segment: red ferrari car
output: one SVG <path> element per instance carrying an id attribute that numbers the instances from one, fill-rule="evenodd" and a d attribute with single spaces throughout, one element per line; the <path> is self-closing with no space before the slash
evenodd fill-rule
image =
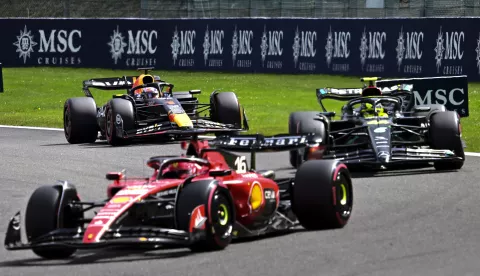
<path id="1" fill-rule="evenodd" d="M 294 178 L 275 178 L 275 171 L 255 169 L 255 152 L 286 151 L 319 144 L 318 137 L 313 134 L 299 135 L 279 135 L 268 137 L 257 135 L 222 136 L 211 141 L 195 139 L 181 144 L 186 151 L 185 155 L 174 157 L 151 157 L 146 164 L 153 169 L 152 177 L 142 178 L 127 177 L 123 172 L 107 173 L 106 178 L 113 181 L 107 188 L 107 199 L 96 202 L 81 201 L 74 185 L 67 182 L 37 188 L 31 196 L 27 205 L 25 224 L 28 243 L 21 243 L 20 211 L 10 221 L 5 240 L 6 250 L 32 249 L 34 253 L 44 258 L 67 258 L 78 249 L 88 249 L 112 246 L 150 246 L 169 245 L 184 246 L 196 251 L 220 250 L 226 247 L 234 238 L 256 235 L 293 228 L 300 225 L 309 230 L 341 228 L 346 225 L 352 212 L 353 196 L 351 177 L 345 165 L 335 160 L 310 160 L 300 165 Z M 101 208 L 92 218 L 86 218 L 86 212 L 95 208 Z M 236 155 L 248 151 L 251 155 L 250 166 L 245 156 Z"/>

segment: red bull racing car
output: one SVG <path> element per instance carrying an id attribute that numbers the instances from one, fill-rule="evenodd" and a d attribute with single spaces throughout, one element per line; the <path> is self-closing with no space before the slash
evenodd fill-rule
<path id="1" fill-rule="evenodd" d="M 81 200 L 75 186 L 67 182 L 37 188 L 30 197 L 26 210 L 25 220 L 27 243 L 21 242 L 20 211 L 9 222 L 5 240 L 5 249 L 10 250 L 32 249 L 34 253 L 44 258 L 65 258 L 71 256 L 78 249 L 92 249 L 114 246 L 184 246 L 196 251 L 220 250 L 228 246 L 232 239 L 259 235 L 293 228 L 299 225 L 311 230 L 343 228 L 351 216 L 353 201 L 352 181 L 347 167 L 338 160 L 313 160 L 303 163 L 298 169 L 294 178 L 276 177 L 275 171 L 255 169 L 255 153 L 262 152 L 288 150 L 316 145 L 319 141 L 314 134 L 298 135 L 280 135 L 269 137 L 258 135 L 221 136 L 211 141 L 204 141 L 193 138 L 190 143 L 183 141 L 182 146 L 186 151 L 185 155 L 173 157 L 151 157 L 146 164 L 154 170 L 150 177 L 128 177 L 122 172 L 107 173 L 106 178 L 113 181 L 108 187 L 106 199 L 93 202 Z M 230 151 L 251 153 L 250 163 L 245 156 L 234 154 Z M 100 209 L 93 216 L 87 217 L 88 210 Z"/>
<path id="2" fill-rule="evenodd" d="M 150 68 L 140 68 L 144 73 L 138 76 L 125 76 L 118 78 L 100 78 L 83 81 L 83 91 L 87 97 L 71 98 L 65 102 L 63 116 L 65 137 L 69 143 L 94 143 L 98 138 L 98 132 L 100 132 L 100 139 L 106 139 L 110 145 L 122 145 L 136 138 L 156 136 L 175 138 L 189 137 L 196 133 L 204 133 L 210 131 L 236 133 L 248 129 L 248 124 L 243 107 L 239 103 L 235 93 L 214 91 L 210 96 L 210 103 L 206 104 L 199 103 L 198 99 L 193 96 L 202 92 L 198 90 L 192 90 L 185 92 L 173 92 L 174 85 L 161 80 L 159 76 L 149 74 Z M 127 94 L 118 94 L 101 107 L 97 106 L 91 93 L 90 88 L 105 90 L 126 90 Z"/>

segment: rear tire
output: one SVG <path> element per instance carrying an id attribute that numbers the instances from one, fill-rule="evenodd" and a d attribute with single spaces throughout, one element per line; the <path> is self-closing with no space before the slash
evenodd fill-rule
<path id="1" fill-rule="evenodd" d="M 105 114 L 105 136 L 108 143 L 113 146 L 116 146 L 128 144 L 130 141 L 130 139 L 126 139 L 122 137 L 117 137 L 117 125 L 116 121 L 120 118 L 123 123 L 123 130 L 127 131 L 135 129 L 135 125 L 134 114 L 133 106 L 131 102 L 127 100 L 118 98 L 114 98 L 107 104 Z"/>
<path id="2" fill-rule="evenodd" d="M 54 230 L 64 227 L 64 222 L 68 221 L 68 218 L 62 219 L 61 225 L 58 225 L 59 220 L 58 213 L 60 207 L 61 191 L 52 186 L 42 186 L 37 188 L 31 196 L 27 205 L 25 222 L 26 224 L 26 232 L 28 241 L 31 241 Z M 76 249 L 61 247 L 57 248 L 50 248 L 46 249 L 38 248 L 31 249 L 35 254 L 46 259 L 62 259 L 67 258 L 76 252 Z M 63 198 L 67 202 L 77 200 L 79 198 Z M 61 214 L 65 214 L 65 212 L 61 212 Z"/>
<path id="3" fill-rule="evenodd" d="M 66 139 L 70 144 L 87 143 L 94 143 L 97 138 L 99 129 L 97 123 L 97 108 L 94 100 L 89 97 L 80 97 L 78 98 L 71 98 L 66 101 L 64 105 L 63 115 L 64 125 L 64 132 Z"/>
<path id="4" fill-rule="evenodd" d="M 202 216 L 206 217 L 203 231 L 205 235 L 204 239 L 199 240 L 190 246 L 191 251 L 208 251 L 221 250 L 228 246 L 232 239 L 234 223 L 235 223 L 235 213 L 231 196 L 228 189 L 217 185 L 215 180 L 213 183 L 216 185 L 212 185 L 212 180 L 205 180 L 187 184 L 180 191 L 177 200 L 176 213 L 177 229 L 189 232 L 191 229 L 192 220 L 196 218 L 192 216 L 197 214 L 197 208 L 203 212 Z"/>
<path id="5" fill-rule="evenodd" d="M 211 99 L 212 110 L 211 111 L 211 117 L 213 121 L 220 123 L 227 124 L 231 124 L 235 126 L 235 128 L 242 128 L 242 114 L 240 105 L 237 97 L 234 92 L 221 92 L 213 95 Z M 239 131 L 232 131 L 227 134 L 233 135 L 237 135 Z M 223 135 L 226 133 L 218 133 L 217 135 Z"/>
<path id="6" fill-rule="evenodd" d="M 353 188 L 350 174 L 346 166 L 338 160 L 308 160 L 300 166 L 296 173 L 295 180 L 293 187 L 292 204 L 292 208 L 296 215 L 301 225 L 308 230 L 333 229 L 345 227 L 351 215 L 353 204 Z"/>
<path id="7" fill-rule="evenodd" d="M 313 111 L 302 111 L 300 112 L 294 112 L 290 114 L 288 126 L 289 130 L 289 134 L 295 135 L 301 133 L 315 133 L 321 137 L 324 142 L 326 139 L 326 132 L 324 123 L 320 121 L 313 119 L 317 117 L 319 112 Z M 295 169 L 303 163 L 305 155 L 304 153 L 305 149 L 299 150 L 293 150 L 289 152 L 289 157 L 290 163 Z"/>
<path id="8" fill-rule="evenodd" d="M 431 115 L 430 122 L 430 144 L 433 149 L 452 150 L 457 156 L 463 159 L 460 161 L 440 161 L 434 162 L 434 167 L 438 170 L 458 170 L 462 168 L 465 160 L 465 155 L 463 145 L 461 140 L 460 125 L 460 120 L 458 114 L 454 111 L 448 111 L 444 112 L 437 112 Z"/>

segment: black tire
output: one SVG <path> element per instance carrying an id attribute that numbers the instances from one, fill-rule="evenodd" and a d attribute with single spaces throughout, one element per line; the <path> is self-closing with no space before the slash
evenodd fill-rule
<path id="1" fill-rule="evenodd" d="M 211 117 L 213 121 L 225 124 L 231 124 L 238 128 L 242 127 L 242 114 L 240 105 L 237 97 L 234 92 L 222 92 L 213 94 L 211 101 Z M 232 131 L 227 134 L 234 135 L 238 134 L 238 132 Z M 216 135 L 225 135 L 225 132 Z"/>
<path id="2" fill-rule="evenodd" d="M 423 116 L 427 117 L 428 120 L 432 114 L 436 112 L 443 112 L 447 111 L 444 105 L 438 104 L 431 104 L 429 105 L 420 105 L 416 107 L 425 107 L 429 106 L 431 110 L 427 111 L 423 111 L 415 112 L 414 111 L 413 116 Z"/>
<path id="3" fill-rule="evenodd" d="M 61 194 L 60 190 L 52 186 L 42 186 L 37 188 L 31 196 L 27 205 L 25 222 L 27 239 L 31 241 L 39 237 L 59 228 L 62 228 L 71 221 L 68 212 L 59 212 L 65 217 L 59 221 L 58 212 L 60 205 Z M 76 252 L 76 249 L 63 247 L 51 248 L 46 249 L 42 248 L 37 248 L 31 249 L 35 254 L 46 259 L 62 259 L 67 258 Z M 78 198 L 74 198 L 66 194 L 66 196 L 71 198 L 64 198 L 64 202 L 78 200 Z"/>
<path id="4" fill-rule="evenodd" d="M 105 136 L 108 143 L 113 146 L 116 146 L 128 144 L 130 141 L 129 139 L 125 139 L 116 135 L 117 128 L 116 123 L 117 116 L 120 116 L 123 122 L 123 130 L 126 131 L 130 130 L 135 129 L 135 123 L 133 106 L 131 102 L 127 100 L 118 98 L 114 98 L 107 104 L 105 112 Z"/>
<path id="5" fill-rule="evenodd" d="M 324 123 L 318 120 L 314 120 L 319 112 L 313 111 L 303 111 L 299 112 L 294 112 L 290 114 L 288 126 L 289 134 L 308 133 L 316 133 L 321 137 L 323 141 L 326 141 L 326 132 Z M 293 150 L 289 152 L 289 156 L 290 164 L 295 168 L 301 165 L 304 160 L 304 149 L 300 150 Z"/>
<path id="6" fill-rule="evenodd" d="M 177 223 L 178 230 L 190 231 L 190 223 L 194 212 L 198 206 L 204 206 L 204 213 L 206 218 L 204 232 L 205 230 L 205 239 L 201 239 L 190 246 L 191 251 L 208 251 L 221 250 L 228 246 L 232 239 L 234 223 L 235 223 L 235 212 L 232 199 L 228 189 L 217 185 L 217 181 L 213 181 L 214 185 L 211 185 L 213 180 L 204 180 L 188 184 L 181 189 L 178 196 L 175 215 Z M 223 210 L 223 217 L 218 213 Z"/>
<path id="7" fill-rule="evenodd" d="M 71 98 L 66 101 L 64 105 L 63 119 L 64 121 L 64 133 L 67 141 L 72 144 L 85 143 L 94 143 L 98 137 L 97 112 L 97 108 L 94 100 L 89 97 L 81 97 L 77 98 Z"/>
<path id="8" fill-rule="evenodd" d="M 460 120 L 458 114 L 454 111 L 448 111 L 444 112 L 437 112 L 431 115 L 429 132 L 430 144 L 433 149 L 450 150 L 463 159 L 460 161 L 440 161 L 434 162 L 434 167 L 438 170 L 458 170 L 462 168 L 465 160 L 465 155 L 461 137 L 461 133 Z"/>
<path id="9" fill-rule="evenodd" d="M 301 225 L 308 230 L 333 229 L 345 227 L 351 215 L 353 204 L 353 188 L 351 178 L 349 171 L 345 165 L 339 161 L 335 160 L 309 160 L 302 164 L 296 172 L 295 181 L 293 186 L 292 207 Z"/>

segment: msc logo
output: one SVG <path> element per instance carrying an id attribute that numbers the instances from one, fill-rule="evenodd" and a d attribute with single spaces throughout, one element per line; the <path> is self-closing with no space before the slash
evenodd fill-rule
<path id="1" fill-rule="evenodd" d="M 16 52 L 19 53 L 19 58 L 23 60 L 25 64 L 31 56 L 31 54 L 35 52 L 34 47 L 39 44 L 38 53 L 43 53 L 38 55 L 36 60 L 37 64 L 46 65 L 81 64 L 80 58 L 75 56 L 70 56 L 67 54 L 74 54 L 79 52 L 81 48 L 81 44 L 77 42 L 82 36 L 81 31 L 75 29 L 71 30 L 57 29 L 52 29 L 47 31 L 43 29 L 38 29 L 38 43 L 34 40 L 34 36 L 30 30 L 28 30 L 26 24 L 23 30 L 20 30 L 20 35 L 15 37 L 18 39 L 12 44 L 17 47 Z"/>
<path id="2" fill-rule="evenodd" d="M 106 43 L 110 46 L 110 52 L 115 63 L 115 65 L 125 52 L 125 48 L 127 48 L 126 54 L 133 57 L 128 57 L 126 60 L 126 66 L 152 66 L 156 64 L 156 60 L 152 55 L 156 54 L 157 46 L 157 41 L 158 34 L 156 30 L 136 30 L 136 34 L 133 30 L 128 30 L 128 43 L 125 42 L 125 38 L 117 25 L 117 29 L 113 31 L 113 35 L 110 38 L 110 42 Z"/>

